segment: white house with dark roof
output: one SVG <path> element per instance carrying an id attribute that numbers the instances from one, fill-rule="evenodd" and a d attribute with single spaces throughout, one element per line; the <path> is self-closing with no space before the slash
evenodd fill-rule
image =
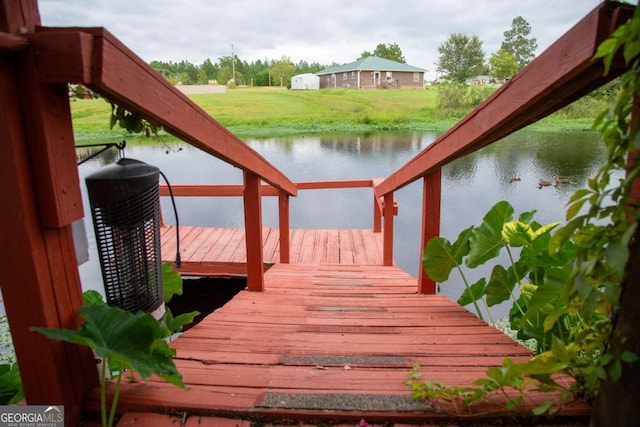
<path id="1" fill-rule="evenodd" d="M 316 73 L 320 80 L 320 88 L 352 88 L 356 89 L 377 88 L 423 89 L 425 69 L 374 56 L 362 58 L 352 63 L 330 67 Z"/>

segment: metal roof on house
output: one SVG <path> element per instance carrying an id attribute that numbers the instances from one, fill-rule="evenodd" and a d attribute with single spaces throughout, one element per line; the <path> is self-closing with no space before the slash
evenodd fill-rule
<path id="1" fill-rule="evenodd" d="M 426 70 L 421 68 L 374 56 L 370 56 L 368 57 L 362 58 L 354 62 L 337 66 L 329 67 L 314 74 L 318 75 L 322 75 L 356 71 L 385 71 L 408 72 L 426 72 Z"/>

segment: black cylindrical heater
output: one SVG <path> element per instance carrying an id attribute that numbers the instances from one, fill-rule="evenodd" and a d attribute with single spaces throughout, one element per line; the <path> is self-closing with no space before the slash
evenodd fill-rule
<path id="1" fill-rule="evenodd" d="M 141 310 L 152 313 L 156 318 L 160 318 L 164 313 L 160 243 L 159 169 L 140 161 L 125 158 L 112 165 L 105 167 L 86 178 L 87 186 L 104 284 L 107 303 L 134 312 Z"/>

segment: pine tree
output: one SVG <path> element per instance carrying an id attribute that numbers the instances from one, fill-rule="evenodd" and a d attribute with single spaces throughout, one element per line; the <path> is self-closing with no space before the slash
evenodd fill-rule
<path id="1" fill-rule="evenodd" d="M 527 65 L 535 56 L 535 51 L 537 48 L 537 40 L 534 38 L 528 38 L 531 32 L 531 26 L 523 17 L 519 16 L 512 20 L 511 28 L 503 33 L 505 38 L 501 45 L 501 49 L 513 55 L 518 64 L 520 69 Z"/>

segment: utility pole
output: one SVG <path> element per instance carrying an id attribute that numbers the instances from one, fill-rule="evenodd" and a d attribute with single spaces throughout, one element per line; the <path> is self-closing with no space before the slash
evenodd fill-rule
<path id="1" fill-rule="evenodd" d="M 235 64 L 235 58 L 233 44 L 231 44 L 231 50 L 232 56 L 231 54 L 232 62 L 232 78 L 234 82 L 235 83 L 236 83 Z"/>

